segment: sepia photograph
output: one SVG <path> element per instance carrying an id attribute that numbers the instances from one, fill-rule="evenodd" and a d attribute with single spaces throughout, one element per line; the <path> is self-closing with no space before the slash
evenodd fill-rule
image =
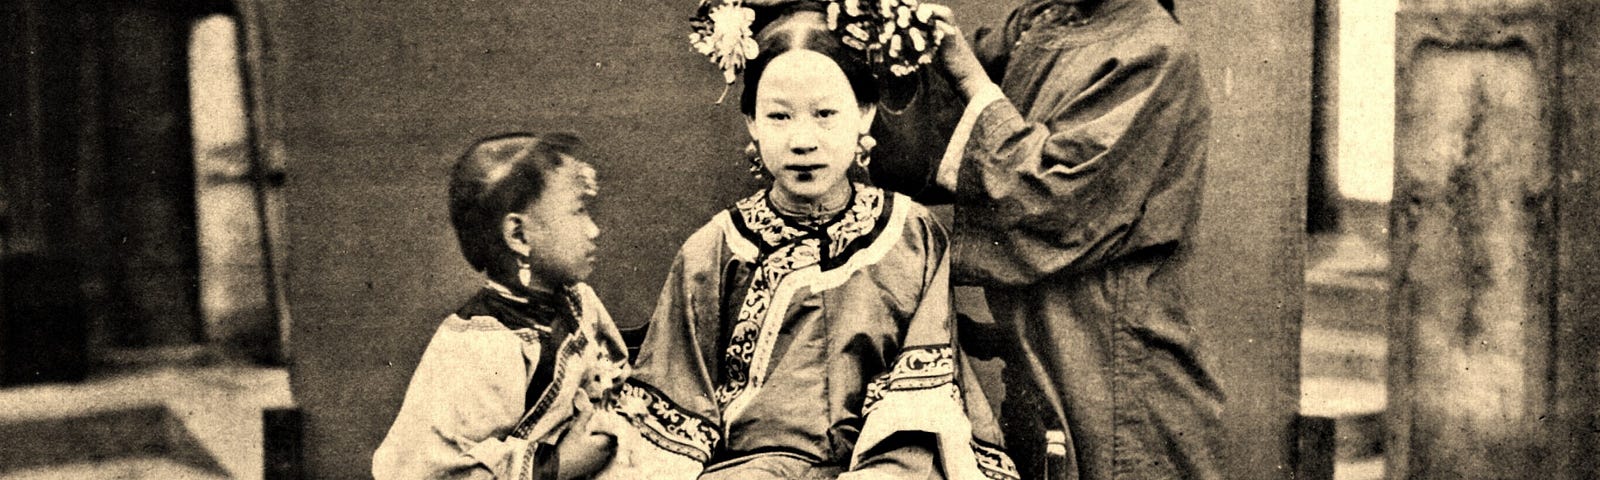
<path id="1" fill-rule="evenodd" d="M 403 0 L 8 0 L 0 12 L 0 479 L 1093 480 L 1600 479 L 1600 151 L 1600 3 L 1580 0 Z"/>

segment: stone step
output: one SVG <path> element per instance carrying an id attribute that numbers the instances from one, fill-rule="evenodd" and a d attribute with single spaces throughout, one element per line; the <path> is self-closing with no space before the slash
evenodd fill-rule
<path id="1" fill-rule="evenodd" d="M 1305 274 L 1305 326 L 1380 334 L 1385 333 L 1388 315 L 1387 293 L 1389 287 L 1387 255 L 1378 243 L 1354 235 L 1337 235 L 1329 237 L 1317 237 L 1312 240 L 1318 250 L 1324 250 L 1308 267 Z"/>
<path id="2" fill-rule="evenodd" d="M 1385 382 L 1387 363 L 1387 339 L 1383 333 L 1364 332 L 1307 326 L 1302 330 L 1301 359 L 1301 376 L 1309 378 L 1352 378 L 1378 382 Z"/>
<path id="3" fill-rule="evenodd" d="M 1301 412 L 1303 416 L 1334 419 L 1335 461 L 1380 458 L 1383 452 L 1382 442 L 1384 433 L 1383 414 L 1387 405 L 1387 393 L 1384 383 L 1359 379 L 1330 377 L 1309 377 L 1302 380 Z"/>
<path id="4" fill-rule="evenodd" d="M 0 480 L 53 480 L 58 479 L 197 480 L 227 479 L 232 477 L 215 471 L 196 467 L 183 462 L 161 457 L 132 457 L 42 466 L 0 472 Z"/>
<path id="5" fill-rule="evenodd" d="M 1356 460 L 1340 461 L 1335 464 L 1333 480 L 1385 480 L 1385 459 L 1381 457 Z"/>
<path id="6" fill-rule="evenodd" d="M 0 474 L 35 473 L 63 467 L 62 472 L 99 463 L 130 461 L 132 465 L 150 466 L 157 460 L 179 464 L 223 478 L 261 478 L 264 467 L 262 410 L 292 405 L 286 369 L 220 365 L 216 366 L 156 368 L 122 372 L 96 377 L 81 383 L 38 385 L 0 390 L 0 431 L 0 437 L 30 439 L 26 442 L 0 442 Z M 96 474 L 69 478 L 123 478 Z M 152 476 L 147 478 L 214 478 L 201 476 L 189 477 Z"/>

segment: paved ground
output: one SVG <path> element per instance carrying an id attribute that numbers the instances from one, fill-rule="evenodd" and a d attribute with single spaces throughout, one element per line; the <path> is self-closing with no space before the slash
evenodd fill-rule
<path id="1" fill-rule="evenodd" d="M 97 377 L 80 384 L 41 385 L 0 390 L 0 429 L 10 437 L 0 448 L 0 479 L 78 478 L 261 478 L 263 466 L 261 409 L 292 405 L 286 369 L 245 366 L 191 366 L 187 367 L 155 367 Z"/>

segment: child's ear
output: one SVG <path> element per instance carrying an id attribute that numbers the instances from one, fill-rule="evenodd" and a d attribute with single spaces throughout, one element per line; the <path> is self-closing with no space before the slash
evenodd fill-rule
<path id="1" fill-rule="evenodd" d="M 861 109 L 861 111 L 863 126 L 862 134 L 865 134 L 869 132 L 875 120 L 876 112 L 876 104 L 869 104 Z"/>
<path id="2" fill-rule="evenodd" d="M 518 213 L 511 213 L 503 216 L 500 227 L 503 241 L 513 251 L 526 256 L 531 250 L 531 245 L 524 230 L 529 219 L 525 215 Z"/>
<path id="3" fill-rule="evenodd" d="M 747 131 L 752 139 L 757 138 L 756 131 L 756 125 L 754 117 L 746 114 L 745 119 L 745 124 L 747 128 Z"/>

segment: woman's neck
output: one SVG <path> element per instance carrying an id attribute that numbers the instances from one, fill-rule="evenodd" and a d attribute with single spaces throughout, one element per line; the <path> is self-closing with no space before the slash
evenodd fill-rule
<path id="1" fill-rule="evenodd" d="M 781 188 L 775 186 L 769 193 L 769 197 L 774 208 L 781 214 L 800 217 L 815 217 L 833 214 L 843 210 L 849 203 L 853 188 L 849 181 L 844 181 L 830 189 L 819 197 L 811 198 L 797 196 Z"/>

